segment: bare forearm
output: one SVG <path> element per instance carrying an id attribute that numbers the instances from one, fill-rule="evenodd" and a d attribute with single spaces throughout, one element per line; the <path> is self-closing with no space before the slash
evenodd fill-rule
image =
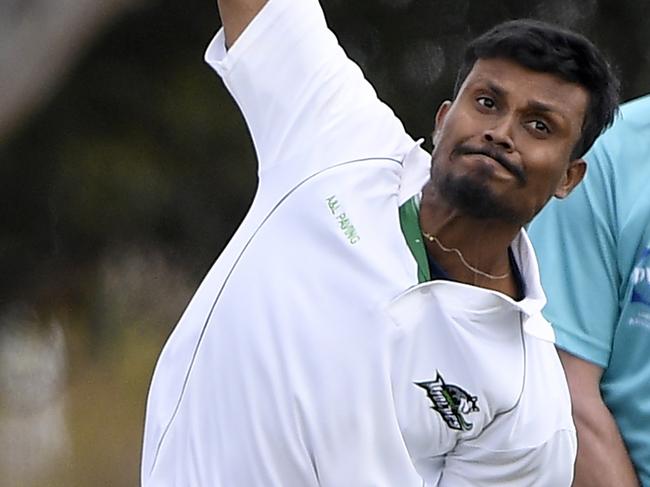
<path id="1" fill-rule="evenodd" d="M 635 472 L 616 424 L 611 414 L 604 404 L 600 404 L 593 409 L 587 418 L 578 411 L 574 411 L 574 415 L 578 436 L 578 453 L 575 476 L 573 487 L 638 487 L 639 485 Z"/>
<path id="2" fill-rule="evenodd" d="M 267 2 L 269 0 L 218 0 L 218 6 L 223 25 L 227 47 L 231 47 L 252 20 Z"/>
<path id="3" fill-rule="evenodd" d="M 560 349 L 558 350 L 566 375 L 571 395 L 573 410 L 573 416 L 578 435 L 578 450 L 575 476 L 573 487 L 638 487 L 639 483 L 617 426 L 611 413 L 605 404 L 601 395 L 600 386 L 603 370 L 601 366 L 578 357 Z"/>

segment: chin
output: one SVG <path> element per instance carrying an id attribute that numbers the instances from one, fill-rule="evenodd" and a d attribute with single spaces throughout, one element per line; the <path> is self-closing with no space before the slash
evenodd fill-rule
<path id="1" fill-rule="evenodd" d="M 516 223 L 521 222 L 521 216 L 512 208 L 483 181 L 478 181 L 474 178 L 465 176 L 453 176 L 448 174 L 438 181 L 438 191 L 452 207 L 469 216 L 479 219 L 492 219 Z"/>

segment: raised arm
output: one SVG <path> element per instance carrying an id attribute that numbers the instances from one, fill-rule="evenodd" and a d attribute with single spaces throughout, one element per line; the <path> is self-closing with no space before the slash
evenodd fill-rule
<path id="1" fill-rule="evenodd" d="M 284 184 L 293 184 L 321 170 L 342 162 L 376 157 L 401 158 L 414 142 L 405 132 L 401 123 L 387 106 L 381 102 L 357 65 L 349 59 L 328 27 L 319 0 L 218 0 L 224 25 L 206 51 L 206 60 L 219 74 L 244 115 L 257 153 L 260 181 L 280 168 Z"/>
<path id="2" fill-rule="evenodd" d="M 598 366 L 560 350 L 559 354 L 568 380 L 572 401 L 574 419 L 578 435 L 578 454 L 573 487 L 638 487 L 638 480 L 617 426 L 612 415 L 601 398 L 599 383 L 604 370 Z"/>
<path id="3" fill-rule="evenodd" d="M 231 47 L 240 35 L 252 20 L 267 2 L 269 0 L 218 0 L 218 6 L 223 25 L 227 47 Z"/>

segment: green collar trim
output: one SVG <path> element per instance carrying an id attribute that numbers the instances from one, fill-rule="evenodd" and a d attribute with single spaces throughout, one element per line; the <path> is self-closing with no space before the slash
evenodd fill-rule
<path id="1" fill-rule="evenodd" d="M 404 203 L 399 209 L 399 214 L 401 229 L 411 252 L 417 263 L 418 269 L 418 282 L 421 283 L 431 280 L 430 268 L 425 247 L 423 242 L 421 230 L 419 223 L 419 195 L 415 195 Z"/>

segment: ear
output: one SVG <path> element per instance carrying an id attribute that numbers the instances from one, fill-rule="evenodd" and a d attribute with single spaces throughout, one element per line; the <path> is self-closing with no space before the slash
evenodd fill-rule
<path id="1" fill-rule="evenodd" d="M 436 146 L 438 135 L 440 133 L 440 129 L 444 123 L 447 114 L 452 104 L 451 100 L 445 100 L 439 107 L 436 113 L 435 120 L 435 126 L 433 134 L 433 142 Z"/>
<path id="2" fill-rule="evenodd" d="M 562 199 L 568 196 L 571 192 L 582 180 L 586 174 L 587 164 L 583 159 L 577 159 L 570 162 L 554 194 L 557 198 Z"/>

